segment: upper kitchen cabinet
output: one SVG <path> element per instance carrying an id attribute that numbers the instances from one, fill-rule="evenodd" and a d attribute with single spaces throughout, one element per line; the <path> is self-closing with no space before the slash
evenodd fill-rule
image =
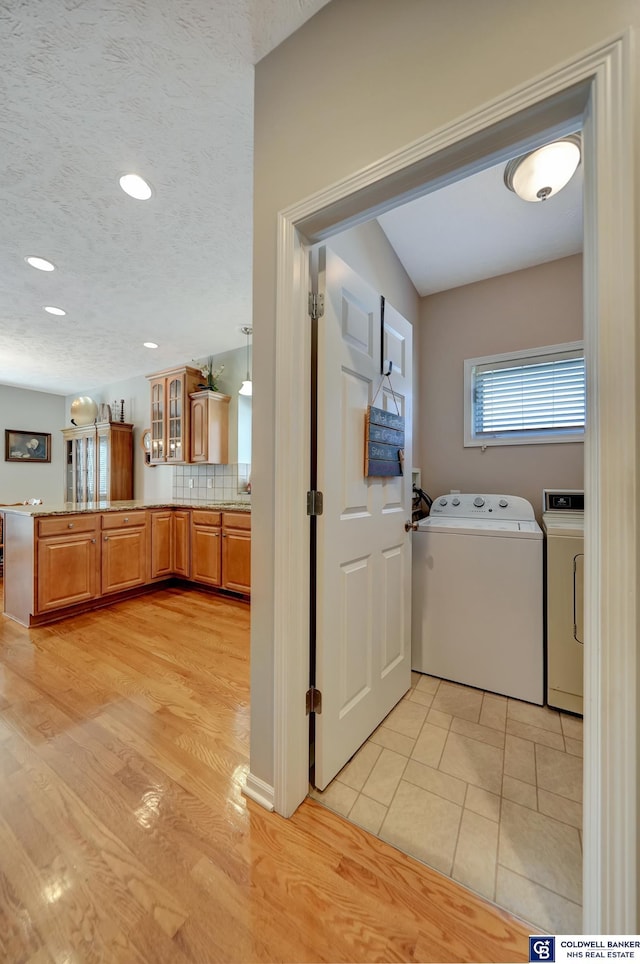
<path id="1" fill-rule="evenodd" d="M 133 457 L 132 424 L 106 421 L 62 430 L 65 448 L 65 501 L 71 503 L 129 500 L 133 499 Z"/>
<path id="2" fill-rule="evenodd" d="M 229 460 L 229 410 L 230 396 L 211 390 L 205 390 L 190 394 L 191 416 L 190 458 L 191 463 L 204 463 L 227 464 Z"/>
<path id="3" fill-rule="evenodd" d="M 195 391 L 202 378 L 201 372 L 197 369 L 186 366 L 159 372 L 149 376 L 151 395 L 151 437 L 150 464 L 177 463 L 185 463 L 190 461 L 190 393 Z"/>

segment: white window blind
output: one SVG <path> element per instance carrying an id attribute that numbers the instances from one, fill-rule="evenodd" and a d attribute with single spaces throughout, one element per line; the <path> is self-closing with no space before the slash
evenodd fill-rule
<path id="1" fill-rule="evenodd" d="M 465 444 L 521 444 L 527 441 L 565 441 L 583 438 L 585 422 L 585 368 L 583 346 L 558 346 L 491 358 L 469 360 L 465 363 L 467 390 L 471 410 L 468 414 Z"/>

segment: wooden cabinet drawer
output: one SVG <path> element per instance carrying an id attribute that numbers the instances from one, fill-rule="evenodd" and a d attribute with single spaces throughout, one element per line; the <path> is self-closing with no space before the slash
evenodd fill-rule
<path id="1" fill-rule="evenodd" d="M 125 528 L 135 526 L 145 526 L 148 513 L 144 510 L 137 510 L 133 511 L 121 511 L 102 514 L 102 529 L 110 529 Z"/>
<path id="2" fill-rule="evenodd" d="M 204 510 L 192 510 L 192 522 L 194 525 L 213 526 L 220 526 L 222 513 L 218 511 Z"/>
<path id="3" fill-rule="evenodd" d="M 65 535 L 70 533 L 95 531 L 97 524 L 97 516 L 94 514 L 80 514 L 55 517 L 42 518 L 37 521 L 37 532 L 40 537 L 59 535 Z"/>
<path id="4" fill-rule="evenodd" d="M 251 529 L 251 512 L 229 512 L 225 511 L 223 514 L 223 526 L 226 528 L 230 528 L 247 530 Z"/>

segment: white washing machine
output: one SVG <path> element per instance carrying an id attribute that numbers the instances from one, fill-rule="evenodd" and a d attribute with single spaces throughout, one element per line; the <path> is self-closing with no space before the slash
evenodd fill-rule
<path id="1" fill-rule="evenodd" d="M 529 501 L 510 495 L 453 493 L 434 500 L 429 517 L 419 522 L 413 540 L 412 669 L 420 672 L 538 704 L 544 703 L 543 590 L 543 536 Z"/>

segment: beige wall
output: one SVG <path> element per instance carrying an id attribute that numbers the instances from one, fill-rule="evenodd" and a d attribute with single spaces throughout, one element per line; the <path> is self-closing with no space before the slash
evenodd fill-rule
<path id="1" fill-rule="evenodd" d="M 631 26 L 640 27 L 640 5 L 634 0 L 541 0 L 531 4 L 518 0 L 373 0 L 334 0 L 257 66 L 255 92 L 254 257 L 254 386 L 261 405 L 254 408 L 253 505 L 256 521 L 252 546 L 254 565 L 252 633 L 252 774 L 272 784 L 274 723 L 273 680 L 274 547 L 278 535 L 274 530 L 274 383 L 277 212 L 297 202 L 472 111 L 599 45 Z M 633 134 L 637 146 L 637 114 Z"/>
<path id="2" fill-rule="evenodd" d="M 521 496 L 531 501 L 539 519 L 543 487 L 583 488 L 583 443 L 564 443 L 506 446 L 464 447 L 464 359 L 578 340 L 582 338 L 582 257 L 577 255 L 437 294 L 422 300 L 419 378 L 421 389 L 420 411 L 416 417 L 416 463 L 421 467 L 423 487 L 434 497 L 455 488 L 461 491 L 502 492 Z"/>

